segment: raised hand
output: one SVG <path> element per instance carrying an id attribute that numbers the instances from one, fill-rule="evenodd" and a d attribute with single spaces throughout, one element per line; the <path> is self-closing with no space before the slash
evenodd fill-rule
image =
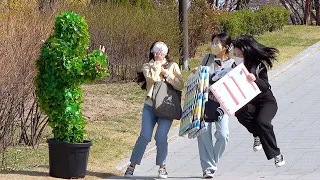
<path id="1" fill-rule="evenodd" d="M 256 78 L 254 74 L 251 73 L 247 75 L 248 82 L 249 81 L 251 81 L 252 82 L 256 80 Z"/>
<path id="2" fill-rule="evenodd" d="M 105 52 L 105 46 L 101 45 L 99 45 L 99 50 L 103 52 L 104 54 Z"/>

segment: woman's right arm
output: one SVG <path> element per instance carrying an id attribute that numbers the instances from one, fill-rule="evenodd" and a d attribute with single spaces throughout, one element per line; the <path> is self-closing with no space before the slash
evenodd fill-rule
<path id="1" fill-rule="evenodd" d="M 158 61 L 151 61 L 151 62 L 143 64 L 142 69 L 142 71 L 145 77 L 147 82 L 149 83 L 153 83 L 157 81 L 159 79 L 161 70 L 161 63 Z"/>

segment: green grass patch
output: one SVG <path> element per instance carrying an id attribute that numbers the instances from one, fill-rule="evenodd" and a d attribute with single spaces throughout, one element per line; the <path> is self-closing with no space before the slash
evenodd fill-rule
<path id="1" fill-rule="evenodd" d="M 310 46 L 320 41 L 320 27 L 318 26 L 307 26 L 299 25 L 295 26 L 291 25 L 286 25 L 288 26 L 284 26 L 283 30 L 278 31 L 265 34 L 257 37 L 257 40 L 263 44 L 269 46 L 273 46 L 277 48 L 278 48 L 279 52 L 278 61 L 275 65 L 279 65 L 292 58 L 300 53 L 305 49 Z"/>

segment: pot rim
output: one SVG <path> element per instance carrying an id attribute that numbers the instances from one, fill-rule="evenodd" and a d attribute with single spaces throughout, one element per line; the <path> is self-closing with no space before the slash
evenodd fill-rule
<path id="1" fill-rule="evenodd" d="M 78 143 L 66 142 L 60 141 L 53 138 L 49 138 L 51 139 L 47 139 L 47 143 L 50 144 L 54 144 L 58 145 L 58 144 L 60 145 L 73 146 L 85 147 L 89 147 L 92 146 L 92 142 L 88 140 L 84 140 L 82 143 Z"/>

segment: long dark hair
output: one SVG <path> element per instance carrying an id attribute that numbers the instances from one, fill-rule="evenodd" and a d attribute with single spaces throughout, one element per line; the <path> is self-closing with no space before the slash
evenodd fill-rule
<path id="1" fill-rule="evenodd" d="M 226 54 L 228 54 L 231 49 L 230 46 L 231 46 L 232 42 L 232 40 L 230 36 L 226 33 L 222 32 L 224 33 L 216 33 L 212 35 L 211 41 L 212 43 L 215 37 L 216 39 L 216 37 L 220 40 L 221 44 L 223 47 L 227 47 L 227 46 L 229 47 L 226 51 Z"/>
<path id="2" fill-rule="evenodd" d="M 140 69 L 137 73 L 137 76 L 134 81 L 140 85 L 142 87 L 140 88 L 146 90 L 146 79 L 143 73 L 143 71 L 142 73 Z M 152 52 L 151 51 L 156 43 L 160 42 L 162 41 L 154 41 L 150 47 L 149 50 L 149 58 L 148 56 L 149 61 L 147 62 L 149 62 L 154 59 L 154 56 Z M 165 57 L 168 63 L 169 62 L 171 61 L 168 54 L 169 54 L 169 49 L 168 47 L 168 52 L 166 56 Z"/>
<path id="3" fill-rule="evenodd" d="M 234 47 L 238 48 L 242 51 L 244 58 L 244 63 L 247 67 L 251 68 L 252 66 L 256 66 L 260 64 L 261 62 L 263 63 L 270 68 L 274 67 L 273 66 L 273 63 L 276 59 L 279 52 L 276 48 L 272 47 L 268 47 L 261 44 L 257 42 L 254 38 L 254 37 L 247 35 L 242 35 L 237 38 L 233 43 Z"/>

